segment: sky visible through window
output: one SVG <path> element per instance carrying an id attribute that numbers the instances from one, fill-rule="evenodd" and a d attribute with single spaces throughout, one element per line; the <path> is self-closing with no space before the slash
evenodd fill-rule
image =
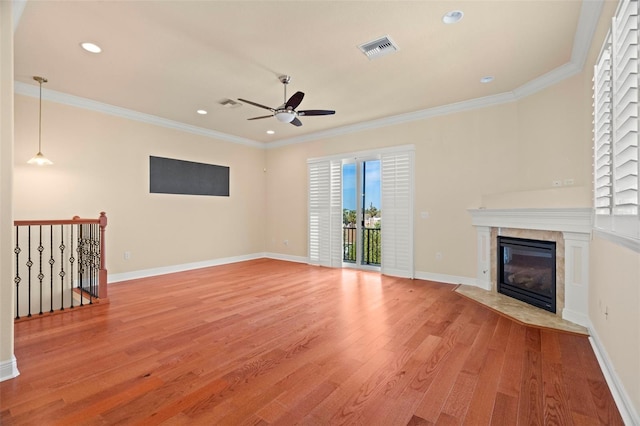
<path id="1" fill-rule="evenodd" d="M 365 187 L 365 198 L 364 209 L 368 208 L 371 204 L 378 209 L 380 209 L 380 160 L 366 161 L 366 168 L 363 164 L 363 169 L 366 169 L 366 176 L 364 177 Z M 357 170 L 356 163 L 343 164 L 343 209 L 356 210 L 356 202 L 357 192 L 356 188 L 357 182 L 356 176 Z"/>

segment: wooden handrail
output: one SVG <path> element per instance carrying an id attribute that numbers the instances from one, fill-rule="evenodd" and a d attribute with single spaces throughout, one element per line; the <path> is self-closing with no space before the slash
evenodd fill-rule
<path id="1" fill-rule="evenodd" d="M 106 227 L 107 223 L 107 218 L 105 212 L 101 212 L 99 219 L 80 218 L 79 216 L 75 216 L 71 219 L 61 220 L 14 220 L 14 226 L 27 226 L 50 225 L 55 225 L 78 224 L 99 224 L 102 228 Z"/>

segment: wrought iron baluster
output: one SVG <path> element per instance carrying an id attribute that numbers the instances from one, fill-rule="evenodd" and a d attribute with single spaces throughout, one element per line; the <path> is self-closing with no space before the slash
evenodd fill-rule
<path id="1" fill-rule="evenodd" d="M 50 301 L 50 313 L 54 312 L 53 306 L 54 292 L 54 277 L 53 279 L 54 271 L 54 267 L 55 261 L 53 255 L 53 225 L 50 225 L 50 257 L 49 261 L 50 269 L 50 293 L 49 297 Z"/>
<path id="2" fill-rule="evenodd" d="M 16 315 L 15 319 L 20 319 L 19 312 L 19 286 L 21 279 L 19 275 L 19 255 L 21 251 L 19 244 L 19 227 L 16 227 L 16 245 L 14 249 L 14 252 L 16 256 L 16 274 L 14 278 L 14 282 L 16 287 Z"/>
<path id="3" fill-rule="evenodd" d="M 61 238 L 61 242 L 59 247 L 60 251 L 60 257 L 61 269 L 59 273 L 60 278 L 60 282 L 61 288 L 60 287 L 61 301 L 61 310 L 64 310 L 64 279 L 65 275 L 64 266 L 64 252 L 65 248 L 64 241 L 64 225 L 60 225 Z"/>
<path id="4" fill-rule="evenodd" d="M 31 298 L 32 290 L 32 285 L 31 287 L 32 279 L 32 270 L 33 262 L 31 258 L 31 226 L 28 226 L 28 260 L 26 264 L 28 271 L 28 317 L 32 316 L 31 308 L 32 296 Z"/>
<path id="5" fill-rule="evenodd" d="M 94 303 L 93 302 L 94 288 L 95 283 L 94 282 L 94 270 L 95 272 L 94 261 L 95 248 L 94 245 L 94 229 L 95 225 L 89 224 L 89 231 L 90 237 L 89 250 L 90 254 L 89 259 L 89 290 L 90 304 Z"/>
<path id="6" fill-rule="evenodd" d="M 70 245 L 71 243 L 70 252 L 70 256 L 69 260 L 70 266 L 70 284 L 71 304 L 70 308 L 73 309 L 74 307 L 74 287 L 73 283 L 74 277 L 74 269 L 73 267 L 75 259 L 73 255 L 74 251 L 73 249 L 74 239 L 74 225 L 70 225 Z"/>
<path id="7" fill-rule="evenodd" d="M 39 282 L 39 291 L 40 289 L 39 298 L 39 303 L 40 309 L 39 314 L 42 315 L 43 313 L 42 309 L 43 307 L 43 282 L 44 276 L 42 268 L 43 259 L 42 259 L 44 248 L 42 244 L 42 224 L 39 227 L 39 245 L 37 249 L 39 253 L 39 272 L 38 276 Z"/>
<path id="8" fill-rule="evenodd" d="M 83 263 L 84 265 L 83 258 L 83 229 L 84 225 L 80 224 L 78 230 L 78 244 L 77 248 L 78 262 L 78 287 L 80 291 L 80 306 L 84 306 L 83 299 L 84 299 L 83 294 L 83 280 L 84 268 Z"/>

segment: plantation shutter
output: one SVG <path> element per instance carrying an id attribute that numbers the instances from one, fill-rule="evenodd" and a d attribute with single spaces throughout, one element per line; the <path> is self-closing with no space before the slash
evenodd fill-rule
<path id="1" fill-rule="evenodd" d="M 330 266 L 335 267 L 341 267 L 343 255 L 342 250 L 342 227 L 343 223 L 342 204 L 342 162 L 333 160 L 330 165 L 330 175 L 331 180 L 330 187 L 330 240 L 331 247 L 330 254 Z"/>
<path id="2" fill-rule="evenodd" d="M 594 145 L 594 202 L 596 215 L 610 215 L 612 206 L 612 173 L 611 169 L 612 139 L 612 97 L 611 74 L 611 49 L 610 36 L 602 51 L 594 70 Z"/>
<path id="3" fill-rule="evenodd" d="M 621 0 L 610 30 L 594 70 L 594 190 L 595 228 L 617 236 L 635 239 L 640 239 L 640 169 L 638 128 L 639 124 L 639 23 L 638 0 Z"/>
<path id="4" fill-rule="evenodd" d="M 638 163 L 638 61 L 638 0 L 622 2 L 613 24 L 613 174 L 613 214 L 618 215 L 638 215 Z"/>
<path id="5" fill-rule="evenodd" d="M 330 262 L 330 249 L 328 236 L 330 227 L 330 161 L 312 163 L 308 164 L 309 178 L 309 246 L 308 250 L 309 256 L 309 263 L 316 265 L 328 266 Z"/>
<path id="6" fill-rule="evenodd" d="M 310 264 L 322 266 L 341 266 L 341 227 L 342 223 L 341 202 L 341 161 L 317 161 L 308 164 L 309 184 L 309 243 L 308 252 Z"/>
<path id="7" fill-rule="evenodd" d="M 381 216 L 382 220 L 381 241 L 381 268 L 383 274 L 412 278 L 414 277 L 413 246 L 413 173 L 414 151 L 404 151 L 402 152 L 386 153 L 381 155 Z"/>

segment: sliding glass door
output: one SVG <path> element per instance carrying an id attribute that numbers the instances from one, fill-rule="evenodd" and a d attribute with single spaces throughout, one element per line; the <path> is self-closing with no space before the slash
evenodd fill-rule
<path id="1" fill-rule="evenodd" d="M 349 266 L 379 268 L 381 263 L 381 230 L 380 163 L 378 159 L 345 162 L 342 166 L 342 187 L 343 235 L 342 239 L 343 249 L 343 266 Z"/>
<path id="2" fill-rule="evenodd" d="M 405 146 L 312 159 L 308 160 L 309 197 L 308 202 L 308 255 L 310 264 L 331 267 L 341 267 L 348 266 L 379 269 L 383 274 L 412 278 L 414 274 L 413 249 L 413 182 L 414 146 Z"/>

